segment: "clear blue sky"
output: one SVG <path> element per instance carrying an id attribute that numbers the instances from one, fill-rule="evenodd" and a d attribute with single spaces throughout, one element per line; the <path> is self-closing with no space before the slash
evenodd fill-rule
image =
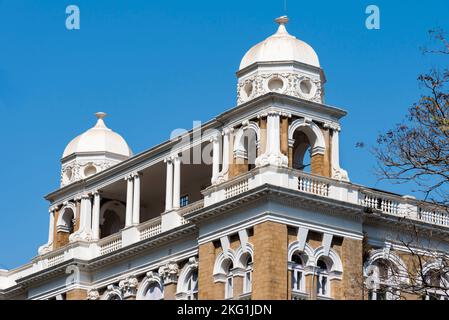
<path id="1" fill-rule="evenodd" d="M 191 128 L 193 120 L 205 121 L 234 106 L 236 98 L 236 82 L 235 73 L 244 54 L 250 47 L 275 32 L 274 18 L 283 14 L 283 0 L 170 1 L 124 0 L 79 0 L 65 1 L 43 0 L 0 0 L 0 173 L 2 178 L 0 209 L 0 268 L 13 268 L 36 256 L 38 246 L 46 243 L 48 223 L 48 205 L 42 197 L 59 186 L 60 158 L 67 142 L 94 124 L 96 110 L 110 113 L 107 124 L 125 137 L 136 154 L 168 138 L 174 128 Z M 418 74 L 441 62 L 422 55 L 419 48 L 429 43 L 426 30 L 439 26 L 449 31 L 448 0 L 406 1 L 290 1 L 287 9 L 291 20 L 287 30 L 315 47 L 327 76 L 326 103 L 346 109 L 349 113 L 342 123 L 341 150 L 342 166 L 347 169 L 353 182 L 403 193 L 411 193 L 412 188 L 379 183 L 373 173 L 375 161 L 368 148 L 375 143 L 378 133 L 400 121 L 408 108 L 419 97 Z M 365 28 L 365 7 L 373 3 L 381 8 L 381 31 L 370 31 Z M 81 9 L 81 31 L 65 30 L 65 7 L 76 3 Z M 364 141 L 368 147 L 361 149 L 354 147 L 357 141 Z"/>

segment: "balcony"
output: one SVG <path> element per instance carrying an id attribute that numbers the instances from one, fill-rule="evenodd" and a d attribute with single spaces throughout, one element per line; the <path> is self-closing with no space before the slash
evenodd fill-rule
<path id="1" fill-rule="evenodd" d="M 409 219 L 411 221 L 420 221 L 425 223 L 442 227 L 449 227 L 449 217 L 447 212 L 429 203 L 418 201 L 410 197 L 397 195 L 379 191 L 350 183 L 314 175 L 290 168 L 283 168 L 267 166 L 254 169 L 233 179 L 206 188 L 201 192 L 204 198 L 173 211 L 179 218 L 178 223 L 164 231 L 163 222 L 164 216 L 159 216 L 129 228 L 125 228 L 118 232 L 95 241 L 74 243 L 40 256 L 34 260 L 34 265 L 28 269 L 20 272 L 20 274 L 29 274 L 41 270 L 59 265 L 75 257 L 88 260 L 112 254 L 117 251 L 137 243 L 152 239 L 163 233 L 169 233 L 172 229 L 181 227 L 191 223 L 184 217 L 220 202 L 228 200 L 265 184 L 270 184 L 301 192 L 307 194 L 357 205 L 361 207 L 360 212 L 376 212 L 387 215 Z"/>

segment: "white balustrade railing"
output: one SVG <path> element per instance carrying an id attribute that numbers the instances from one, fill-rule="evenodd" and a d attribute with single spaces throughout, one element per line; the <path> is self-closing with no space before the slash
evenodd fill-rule
<path id="1" fill-rule="evenodd" d="M 425 222 L 445 226 L 449 226 L 449 214 L 447 211 L 439 210 L 433 210 L 426 208 L 419 207 L 419 219 Z"/>
<path id="2" fill-rule="evenodd" d="M 146 222 L 140 226 L 139 225 L 140 235 L 140 240 L 145 240 L 155 236 L 161 233 L 161 220 L 158 216 L 158 218 Z"/>
<path id="3" fill-rule="evenodd" d="M 235 183 L 228 186 L 225 190 L 225 198 L 228 199 L 235 196 L 245 192 L 249 190 L 249 186 L 248 179 L 246 178 L 244 179 L 239 181 L 239 180 Z"/>
<path id="4" fill-rule="evenodd" d="M 60 253 L 60 254 L 55 255 L 48 258 L 48 262 L 47 263 L 48 267 L 52 267 L 61 263 L 64 262 L 65 255 L 64 253 Z"/>
<path id="5" fill-rule="evenodd" d="M 360 205 L 370 208 L 374 209 L 379 210 L 384 213 L 395 215 L 400 214 L 399 206 L 399 202 L 397 200 L 391 199 L 387 197 L 384 197 L 375 193 L 372 193 L 368 191 L 363 191 L 365 192 L 361 192 L 360 201 Z"/>
<path id="6" fill-rule="evenodd" d="M 300 191 L 317 195 L 327 197 L 329 196 L 329 183 L 326 182 L 321 179 L 314 176 L 302 174 L 298 176 L 298 187 L 299 191 Z"/>
<path id="7" fill-rule="evenodd" d="M 121 248 L 122 248 L 122 236 L 120 232 L 119 234 L 113 235 L 109 237 L 103 239 L 99 241 L 100 253 L 100 255 L 104 255 L 115 251 Z"/>

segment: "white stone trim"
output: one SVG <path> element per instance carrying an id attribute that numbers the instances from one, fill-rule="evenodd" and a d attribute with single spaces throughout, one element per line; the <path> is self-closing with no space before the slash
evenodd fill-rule
<path id="1" fill-rule="evenodd" d="M 288 130 L 288 138 L 291 145 L 293 145 L 294 141 L 294 134 L 299 128 L 308 137 L 311 148 L 311 155 L 320 154 L 324 154 L 326 149 L 325 141 L 324 136 L 322 132 L 318 126 L 310 119 L 302 118 L 304 119 L 298 119 L 292 122 Z"/>

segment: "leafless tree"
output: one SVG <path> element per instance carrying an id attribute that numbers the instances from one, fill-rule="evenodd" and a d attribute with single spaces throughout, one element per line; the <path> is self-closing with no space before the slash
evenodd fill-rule
<path id="1" fill-rule="evenodd" d="M 398 183 L 407 183 L 411 182 L 418 186 L 419 190 L 425 193 L 425 199 L 443 205 L 449 204 L 449 97 L 449 70 L 446 66 L 440 69 L 434 68 L 429 73 L 420 75 L 418 79 L 424 91 L 418 102 L 410 107 L 405 120 L 394 128 L 379 136 L 378 146 L 373 150 L 378 160 L 378 172 L 381 179 L 386 179 Z M 425 49 L 426 54 L 440 55 L 449 57 L 449 44 L 442 30 L 434 30 L 429 33 L 437 44 L 437 49 Z"/>
<path id="2" fill-rule="evenodd" d="M 447 66 L 431 69 L 428 73 L 420 75 L 418 79 L 423 92 L 417 103 L 410 107 L 404 120 L 394 128 L 379 136 L 374 153 L 378 161 L 378 172 L 380 179 L 398 183 L 410 183 L 417 186 L 417 190 L 424 193 L 424 200 L 433 204 L 433 210 L 448 215 L 449 195 L 449 70 Z M 407 260 L 404 266 L 388 262 L 376 266 L 367 272 L 365 284 L 371 292 L 375 292 L 378 298 L 401 298 L 449 299 L 449 260 L 447 252 L 435 250 L 435 243 L 425 243 L 427 239 L 435 240 L 435 235 L 418 227 L 411 220 L 404 219 L 402 232 L 395 242 L 406 248 Z M 449 43 L 445 34 L 441 29 L 429 31 L 433 44 L 433 48 L 423 50 L 424 54 L 437 55 L 443 60 L 449 57 Z M 367 247 L 367 257 L 371 249 Z M 442 243 L 448 241 L 442 237 Z"/>

